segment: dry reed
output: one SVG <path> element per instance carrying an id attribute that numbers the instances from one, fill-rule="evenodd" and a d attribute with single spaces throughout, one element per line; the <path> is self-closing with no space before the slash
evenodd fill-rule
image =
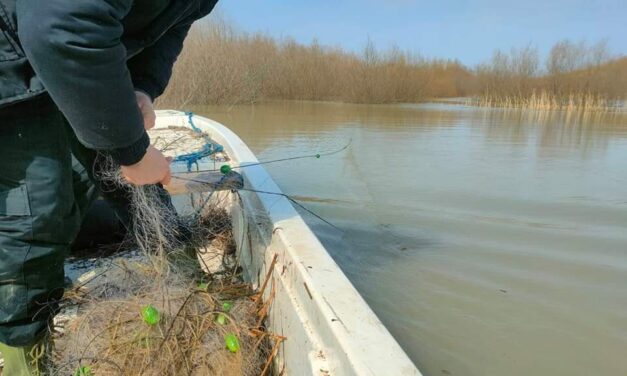
<path id="1" fill-rule="evenodd" d="M 467 94 L 464 85 L 471 73 L 457 61 L 428 59 L 394 48 L 384 51 L 377 50 L 372 42 L 368 43 L 362 54 L 349 53 L 339 48 L 324 47 L 314 41 L 311 45 L 303 45 L 289 39 L 280 41 L 261 34 L 249 35 L 236 29 L 221 19 L 213 18 L 211 22 L 199 25 L 193 29 L 177 62 L 170 85 L 159 101 L 159 105 L 178 108 L 190 105 L 252 103 L 269 99 L 319 100 L 368 103 L 416 102 L 432 96 L 458 96 Z"/>
<path id="2" fill-rule="evenodd" d="M 511 107 L 538 110 L 551 110 L 555 109 L 571 111 L 600 112 L 612 111 L 622 108 L 627 94 L 627 58 L 612 58 L 603 41 L 590 46 L 582 42 L 577 44 L 567 41 L 563 41 L 555 44 L 546 58 L 544 71 L 541 67 L 538 50 L 531 46 L 520 49 L 513 49 L 508 53 L 496 50 L 490 62 L 479 66 L 476 71 L 477 79 L 477 94 L 470 103 L 490 107 Z"/>
<path id="3" fill-rule="evenodd" d="M 627 58 L 612 58 L 603 41 L 591 46 L 564 41 L 554 44 L 542 69 L 537 49 L 531 46 L 513 50 L 509 53 L 496 51 L 491 61 L 471 69 L 454 60 L 425 58 L 393 47 L 386 50 L 378 50 L 370 40 L 360 54 L 348 52 L 338 47 L 325 47 L 314 41 L 307 46 L 290 39 L 278 40 L 262 34 L 249 34 L 239 31 L 219 17 L 213 17 L 208 22 L 196 26 L 192 31 L 179 58 L 169 87 L 159 101 L 159 106 L 178 108 L 193 105 L 254 103 L 265 100 L 315 100 L 360 103 L 383 103 L 418 102 L 435 98 L 474 97 L 473 104 L 541 109 L 572 108 L 597 111 L 611 109 L 627 96 Z"/>
<path id="4" fill-rule="evenodd" d="M 477 98 L 473 98 L 468 101 L 469 104 L 485 107 L 519 108 L 533 110 L 556 110 L 594 112 L 604 112 L 621 110 L 622 102 L 615 99 L 608 99 L 600 94 L 586 93 L 570 93 L 564 96 L 558 96 L 552 93 L 545 91 L 537 92 L 533 91 L 528 95 L 519 94 L 505 95 L 486 93 Z"/>

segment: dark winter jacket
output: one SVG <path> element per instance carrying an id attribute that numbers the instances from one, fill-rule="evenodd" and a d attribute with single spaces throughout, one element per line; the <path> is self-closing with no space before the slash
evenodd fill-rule
<path id="1" fill-rule="evenodd" d="M 144 91 L 154 99 L 163 92 L 171 75 L 172 66 L 182 48 L 183 41 L 192 23 L 210 12 L 218 0 L 0 0 L 0 106 L 7 106 L 48 92 L 70 123 L 80 141 L 89 148 L 110 151 L 122 165 L 132 164 L 142 159 L 149 141 L 143 126 L 143 120 L 136 103 L 134 89 Z"/>

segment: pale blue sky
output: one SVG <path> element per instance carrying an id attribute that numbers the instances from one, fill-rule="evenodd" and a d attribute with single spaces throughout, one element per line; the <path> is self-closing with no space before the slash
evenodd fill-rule
<path id="1" fill-rule="evenodd" d="M 252 32 L 260 31 L 278 37 L 292 37 L 301 42 L 308 43 L 317 38 L 322 45 L 338 46 L 360 52 L 369 36 L 379 47 L 386 47 L 394 43 L 403 49 L 412 50 L 428 57 L 457 58 L 467 65 L 474 65 L 489 58 L 495 48 L 508 49 L 513 46 L 520 47 L 532 42 L 544 54 L 554 42 L 566 38 L 578 41 L 584 39 L 590 43 L 607 37 L 611 49 L 614 53 L 627 55 L 627 0 L 526 0 L 522 1 L 494 0 L 390 0 L 386 1 L 358 0 L 220 0 L 218 9 L 240 28 Z"/>

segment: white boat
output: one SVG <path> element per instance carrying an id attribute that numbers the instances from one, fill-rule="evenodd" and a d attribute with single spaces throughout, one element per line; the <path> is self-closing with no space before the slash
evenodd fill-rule
<path id="1" fill-rule="evenodd" d="M 283 196 L 249 192 L 241 195 L 243 205 L 233 205 L 231 212 L 239 262 L 248 281 L 257 286 L 264 281 L 267 273 L 269 282 L 264 291 L 266 297 L 273 293 L 272 303 L 266 324 L 271 332 L 288 337 L 282 343 L 276 359 L 275 370 L 286 375 L 420 375 L 419 371 L 353 286 L 289 201 Z M 243 141 L 224 125 L 204 117 L 193 115 L 193 124 L 223 146 L 233 165 L 240 166 L 259 162 Z M 280 193 L 280 190 L 261 164 L 238 170 L 244 177 L 245 186 L 251 190 Z M 167 110 L 157 112 L 156 129 L 171 126 L 191 127 L 187 113 Z M 174 164 L 173 172 L 187 172 L 186 164 Z M 262 213 L 265 221 L 252 220 Z"/>

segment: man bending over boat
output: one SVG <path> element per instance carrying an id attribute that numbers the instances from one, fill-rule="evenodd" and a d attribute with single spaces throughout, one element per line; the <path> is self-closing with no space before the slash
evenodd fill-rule
<path id="1" fill-rule="evenodd" d="M 120 165 L 122 173 L 129 182 L 138 185 L 167 183 L 170 177 L 169 161 L 151 145 L 146 130 L 154 126 L 155 117 L 151 102 L 163 92 L 191 24 L 211 11 L 218 0 L 0 0 L 0 349 L 5 359 L 4 376 L 40 374 L 41 349 L 45 348 L 48 326 L 57 309 L 57 301 L 62 297 L 64 281 L 64 259 L 77 233 L 86 210 L 98 193 L 93 167 L 98 156 L 107 155 Z"/>

